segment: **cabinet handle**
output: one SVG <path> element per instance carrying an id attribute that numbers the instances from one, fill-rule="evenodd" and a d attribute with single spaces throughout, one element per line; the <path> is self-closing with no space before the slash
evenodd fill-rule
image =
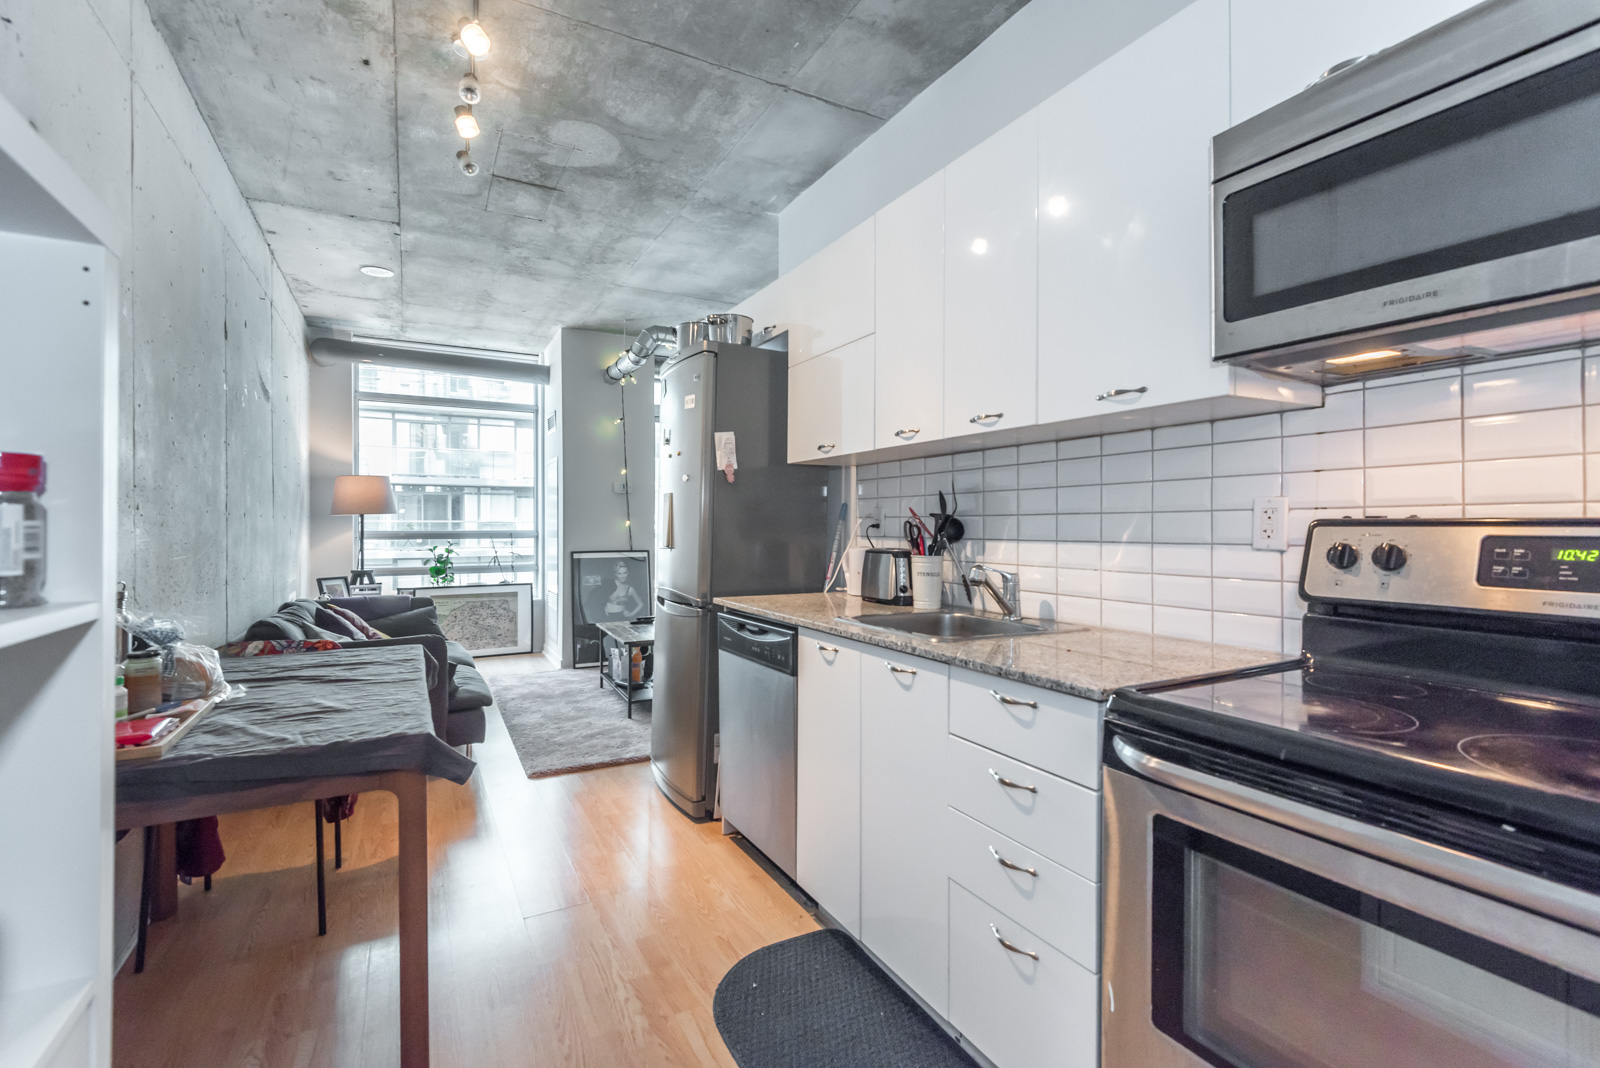
<path id="1" fill-rule="evenodd" d="M 820 444 L 816 447 L 819 452 L 830 452 L 836 447 L 836 443 L 828 443 L 826 444 Z"/>
<path id="2" fill-rule="evenodd" d="M 840 651 L 838 647 L 831 646 L 817 641 L 816 646 L 819 651 L 826 653 L 837 653 Z"/>
<path id="3" fill-rule="evenodd" d="M 1018 783 L 1002 776 L 991 768 L 987 770 L 997 783 L 1006 788 L 1023 790 L 1035 794 L 1038 792 L 1036 786 Z"/>
<path id="4" fill-rule="evenodd" d="M 1028 957 L 1035 961 L 1040 959 L 1036 952 L 1023 949 L 1011 943 L 1002 936 L 994 924 L 990 924 L 991 931 L 1000 945 L 1010 952 Z"/>
<path id="5" fill-rule="evenodd" d="M 1036 878 L 1038 877 L 1038 873 L 1036 869 L 1022 866 L 1009 861 L 1002 857 L 992 845 L 988 848 L 996 861 L 1003 867 L 1012 870 L 1025 873 Z"/>
<path id="6" fill-rule="evenodd" d="M 1100 394 L 1096 398 L 1097 401 L 1101 401 L 1131 394 L 1143 394 L 1148 392 L 1148 387 L 1142 386 L 1137 388 L 1125 389 L 1113 389 Z"/>
<path id="7" fill-rule="evenodd" d="M 970 423 L 977 424 L 989 420 L 997 420 L 1003 418 L 1004 414 L 1002 411 L 997 413 L 985 413 L 976 415 L 969 420 Z"/>
<path id="8" fill-rule="evenodd" d="M 885 665 L 892 673 L 901 674 L 905 674 L 914 676 L 918 674 L 916 669 L 905 668 L 886 661 Z"/>
<path id="9" fill-rule="evenodd" d="M 906 428 L 894 431 L 895 436 L 902 438 L 908 438 L 916 436 L 920 431 L 920 427 Z"/>
<path id="10" fill-rule="evenodd" d="M 1004 695 L 990 688 L 989 692 L 993 698 L 1003 705 L 1028 707 L 1037 710 L 1038 704 L 1036 701 L 1020 699 Z"/>

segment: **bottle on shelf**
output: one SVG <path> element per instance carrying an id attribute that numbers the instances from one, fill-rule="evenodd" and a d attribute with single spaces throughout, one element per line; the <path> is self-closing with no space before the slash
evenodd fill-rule
<path id="1" fill-rule="evenodd" d="M 45 461 L 36 454 L 0 452 L 0 609 L 33 607 L 44 603 L 46 510 L 38 499 L 45 487 Z"/>
<path id="2" fill-rule="evenodd" d="M 630 677 L 633 684 L 643 683 L 643 654 L 641 649 L 635 645 L 631 653 L 631 664 Z"/>
<path id="3" fill-rule="evenodd" d="M 124 718 L 128 715 L 129 705 L 129 694 L 124 682 L 124 677 L 119 670 L 115 676 L 113 692 L 115 714 L 116 718 Z"/>
<path id="4" fill-rule="evenodd" d="M 129 697 L 128 710 L 130 714 L 136 714 L 150 710 L 162 703 L 162 658 L 159 649 L 147 648 L 130 653 L 124 667 L 124 678 Z"/>

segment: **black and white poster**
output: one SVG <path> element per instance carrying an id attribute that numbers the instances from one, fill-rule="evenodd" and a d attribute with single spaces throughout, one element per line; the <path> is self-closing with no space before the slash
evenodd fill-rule
<path id="1" fill-rule="evenodd" d="M 573 664 L 580 667 L 598 665 L 601 660 L 600 633 L 596 624 L 606 622 L 626 622 L 652 615 L 651 606 L 652 589 L 650 569 L 650 554 L 646 551 L 614 551 L 610 552 L 578 552 L 572 554 Z"/>

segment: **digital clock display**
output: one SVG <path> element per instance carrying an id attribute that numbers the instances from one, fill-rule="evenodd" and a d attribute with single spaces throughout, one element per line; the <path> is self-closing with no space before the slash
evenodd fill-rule
<path id="1" fill-rule="evenodd" d="M 1488 536 L 1481 543 L 1477 582 L 1482 586 L 1577 593 L 1600 593 L 1600 537 Z"/>

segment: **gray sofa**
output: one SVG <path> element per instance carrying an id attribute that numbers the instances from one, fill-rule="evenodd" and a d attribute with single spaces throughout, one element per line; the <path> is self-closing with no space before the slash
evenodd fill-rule
<path id="1" fill-rule="evenodd" d="M 422 644 L 432 662 L 444 667 L 434 699 L 437 732 L 451 745 L 460 746 L 485 740 L 485 708 L 494 698 L 470 654 L 460 644 L 445 638 L 435 623 L 430 623 L 419 610 L 433 608 L 432 598 L 401 595 L 335 598 L 330 602 L 350 610 L 377 629 L 394 635 L 391 639 L 371 644 Z M 275 613 L 254 622 L 243 637 L 248 640 L 325 638 L 338 641 L 350 648 L 360 648 L 362 640 L 318 624 L 316 617 L 320 602 L 300 598 L 281 605 Z M 385 620 L 396 619 L 397 634 L 384 626 Z"/>

